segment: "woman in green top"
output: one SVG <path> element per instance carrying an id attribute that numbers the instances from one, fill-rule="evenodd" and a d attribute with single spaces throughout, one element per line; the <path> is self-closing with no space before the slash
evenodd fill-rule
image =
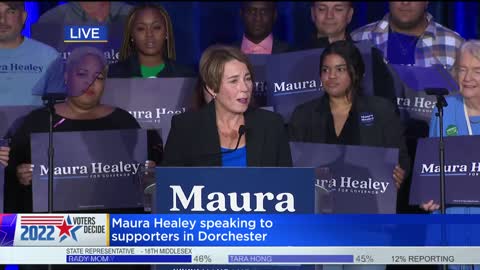
<path id="1" fill-rule="evenodd" d="M 135 7 L 129 14 L 124 31 L 124 38 L 120 52 L 120 62 L 110 65 L 108 76 L 112 78 L 125 78 L 140 77 L 144 78 L 159 77 L 187 77 L 194 76 L 192 71 L 175 63 L 175 44 L 172 24 L 169 16 L 167 12 L 162 6 L 154 4 L 145 4 Z"/>

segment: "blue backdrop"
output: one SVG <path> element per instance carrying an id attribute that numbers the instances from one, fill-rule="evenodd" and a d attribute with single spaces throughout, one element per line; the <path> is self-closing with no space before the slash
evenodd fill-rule
<path id="1" fill-rule="evenodd" d="M 161 3 L 167 10 L 172 18 L 175 36 L 178 62 L 191 65 L 196 65 L 203 50 L 213 43 L 230 43 L 242 37 L 243 29 L 239 14 L 240 2 L 182 2 L 166 1 Z M 294 45 L 301 44 L 310 37 L 314 30 L 309 9 L 311 2 L 278 2 L 278 19 L 274 29 L 275 36 Z M 429 3 L 429 11 L 438 22 L 456 31 L 466 39 L 478 38 L 479 2 L 433 2 Z M 355 2 L 355 13 L 350 26 L 351 30 L 371 22 L 381 19 L 388 10 L 388 2 L 381 3 Z M 24 33 L 29 36 L 31 24 L 36 22 L 41 14 L 51 8 L 64 2 L 26 2 L 28 17 Z M 134 5 L 142 2 L 127 2 Z"/>

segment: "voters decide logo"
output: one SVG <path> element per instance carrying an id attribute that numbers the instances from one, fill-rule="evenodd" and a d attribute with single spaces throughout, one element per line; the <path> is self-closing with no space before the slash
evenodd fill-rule
<path id="1" fill-rule="evenodd" d="M 15 246 L 67 245 L 76 244 L 87 245 L 91 244 L 96 245 L 101 245 L 106 243 L 106 233 L 108 230 L 105 215 L 93 214 L 19 214 L 17 220 L 15 231 Z"/>
<path id="2" fill-rule="evenodd" d="M 103 25 L 97 25 L 93 26 L 64 26 L 64 42 L 68 43 L 79 42 L 97 42 L 104 43 L 108 42 L 108 31 L 107 26 Z"/>

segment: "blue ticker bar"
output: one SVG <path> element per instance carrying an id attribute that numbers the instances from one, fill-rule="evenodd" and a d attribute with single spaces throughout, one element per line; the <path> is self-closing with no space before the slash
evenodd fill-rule
<path id="1" fill-rule="evenodd" d="M 117 246 L 480 246 L 480 215 L 399 215 L 323 215 L 291 214 L 173 214 L 157 215 L 121 215 L 111 214 L 110 219 L 110 246 Z M 442 240 L 442 228 L 446 234 Z"/>

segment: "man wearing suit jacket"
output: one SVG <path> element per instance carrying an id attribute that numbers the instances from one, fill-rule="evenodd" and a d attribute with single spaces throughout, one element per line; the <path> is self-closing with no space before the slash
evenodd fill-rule
<path id="1" fill-rule="evenodd" d="M 274 2 L 251 1 L 249 2 L 244 2 L 240 12 L 241 17 L 244 24 L 245 32 L 241 41 L 238 41 L 235 45 L 241 48 L 241 51 L 246 54 L 272 54 L 286 52 L 290 49 L 287 43 L 274 38 L 272 33 L 273 27 L 277 17 L 277 10 Z"/>

